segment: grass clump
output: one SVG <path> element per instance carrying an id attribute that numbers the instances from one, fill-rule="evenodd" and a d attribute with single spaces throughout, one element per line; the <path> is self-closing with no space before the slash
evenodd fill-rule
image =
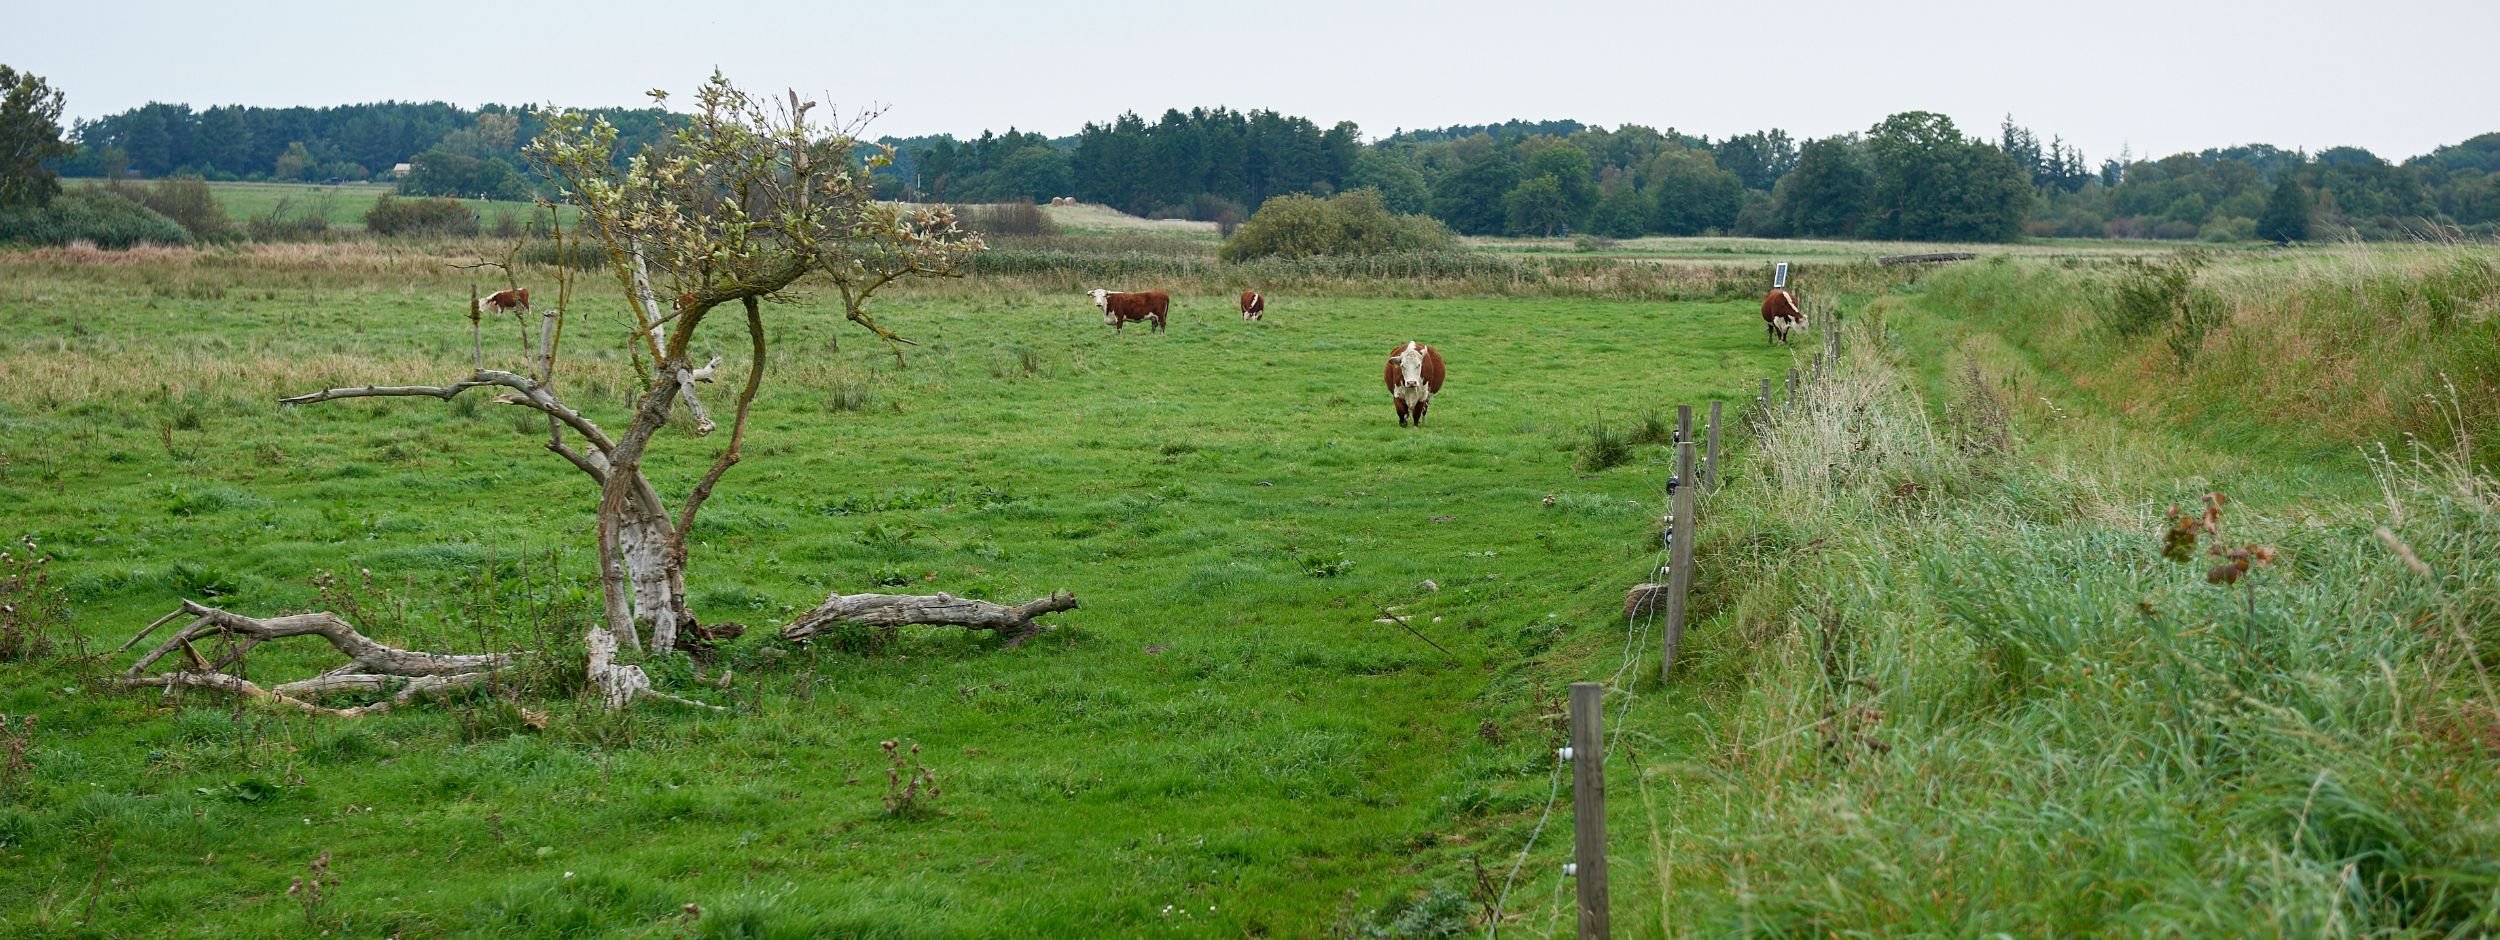
<path id="1" fill-rule="evenodd" d="M 1618 431 L 1601 422 L 1585 429 L 1583 439 L 1577 449 L 1575 464 L 1583 472 L 1596 472 L 1629 463 L 1634 457 L 1634 444 L 1633 435 Z"/>
<path id="2" fill-rule="evenodd" d="M 475 236 L 481 231 L 478 214 L 461 201 L 446 197 L 406 198 L 384 194 L 362 216 L 367 231 L 379 236 Z"/>

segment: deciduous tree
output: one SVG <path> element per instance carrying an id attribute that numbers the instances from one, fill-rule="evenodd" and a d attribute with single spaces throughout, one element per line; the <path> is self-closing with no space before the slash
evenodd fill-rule
<path id="1" fill-rule="evenodd" d="M 73 150 L 62 138 L 62 130 L 58 122 L 66 97 L 39 77 L 0 64 L 0 209 L 41 207 L 60 191 L 57 179 L 46 163 L 69 155 Z"/>
<path id="2" fill-rule="evenodd" d="M 758 101 L 716 75 L 699 93 L 694 115 L 659 148 L 618 167 L 614 126 L 581 113 L 554 113 L 530 151 L 581 212 L 580 237 L 601 251 L 623 302 L 631 347 L 646 376 L 623 429 L 612 432 L 568 405 L 560 395 L 558 366 L 571 302 L 569 283 L 540 312 L 534 341 L 511 368 L 489 367 L 481 346 L 473 373 L 440 386 L 359 386 L 327 389 L 284 400 L 293 406 L 364 397 L 431 397 L 447 401 L 478 389 L 500 391 L 499 402 L 538 412 L 546 418 L 546 447 L 580 469 L 598 488 L 596 539 L 603 616 L 584 638 L 590 684 L 611 708 L 656 693 L 630 653 L 669 654 L 708 637 L 686 602 L 687 533 L 715 487 L 741 459 L 750 410 L 765 375 L 769 340 L 763 310 L 811 272 L 834 282 L 846 318 L 893 342 L 907 342 L 873 319 L 866 305 L 881 288 L 904 278 L 957 276 L 969 255 L 984 246 L 942 207 L 903 208 L 876 201 L 856 134 L 861 121 L 829 126 L 795 93 L 784 103 Z M 292 635 L 321 634 L 353 660 L 354 688 L 403 693 L 465 682 L 503 667 L 509 656 L 450 657 L 383 648 L 329 614 L 257 620 L 188 603 L 173 615 L 193 618 L 177 640 L 211 630 L 252 643 Z M 744 314 L 746 356 L 726 439 L 705 473 L 671 506 L 643 470 L 644 458 L 682 408 L 695 436 L 708 437 L 718 425 L 696 390 L 716 377 L 721 357 L 696 365 L 707 320 L 722 308 Z M 838 595 L 782 631 L 786 638 L 807 636 L 831 618 L 878 624 L 945 623 L 999 631 L 1017 642 L 1037 629 L 1031 618 L 1075 605 L 1060 594 L 1014 608 L 948 596 Z M 196 660 L 191 668 L 156 676 L 130 675 L 131 684 L 219 688 L 317 708 L 285 686 L 265 690 Z M 872 164 L 891 155 L 873 147 Z"/>
<path id="3" fill-rule="evenodd" d="M 2257 222 L 2256 237 L 2280 243 L 2308 240 L 2313 200 L 2291 173 L 2282 173 L 2275 185 Z"/>
<path id="4" fill-rule="evenodd" d="M 1652 160 L 1647 169 L 1647 190 L 1652 201 L 1652 231 L 1670 235 L 1695 235 L 1714 230 L 1723 231 L 1732 226 L 1743 204 L 1744 186 L 1738 175 L 1720 168 L 1709 153 L 1699 150 L 1669 147 Z"/>
<path id="5" fill-rule="evenodd" d="M 1801 149 L 1798 164 L 1775 188 L 1773 213 L 1787 234 L 1805 236 L 1846 236 L 1855 234 L 1866 210 L 1872 187 L 1870 177 L 1856 151 L 1855 141 L 1845 136 L 1810 141 Z"/>
<path id="6" fill-rule="evenodd" d="M 1984 142 L 1964 139 L 1948 117 L 1930 112 L 1907 112 L 1891 116 L 1871 129 L 1866 144 L 1874 181 L 1867 235 L 1899 239 L 2004 241 L 2018 236 L 2032 202 L 2030 174 L 2003 151 Z"/>

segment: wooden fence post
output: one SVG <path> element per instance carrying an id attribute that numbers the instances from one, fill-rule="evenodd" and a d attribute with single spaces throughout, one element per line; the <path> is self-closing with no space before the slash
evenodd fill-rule
<path id="1" fill-rule="evenodd" d="M 1815 353 L 1812 377 L 1812 384 L 1819 387 L 1823 382 L 1825 377 L 1825 354 L 1819 350 Z"/>
<path id="2" fill-rule="evenodd" d="M 1688 594 L 1693 575 L 1697 487 L 1678 486 L 1672 501 L 1671 542 L 1666 604 L 1666 626 L 1663 641 L 1661 672 L 1662 682 L 1668 677 L 1684 630 Z M 1694 444 L 1687 442 L 1678 446 L 1677 461 L 1678 475 L 1689 481 L 1695 457 Z"/>
<path id="3" fill-rule="evenodd" d="M 1787 381 L 1788 401 L 1791 406 L 1796 405 L 1799 385 L 1799 371 L 1793 367 L 1788 370 Z"/>
<path id="4" fill-rule="evenodd" d="M 1761 380 L 1759 396 L 1757 396 L 1758 414 L 1763 422 L 1768 423 L 1771 416 L 1771 407 L 1775 401 L 1772 388 L 1772 379 L 1766 378 Z"/>
<path id="5" fill-rule="evenodd" d="M 1678 411 L 1675 443 L 1688 442 L 1694 440 L 1692 432 L 1692 407 L 1688 404 L 1680 404 L 1676 407 Z"/>
<path id="6" fill-rule="evenodd" d="M 1714 399 L 1709 404 L 1708 424 L 1706 430 L 1702 479 L 1709 490 L 1715 491 L 1720 482 L 1716 467 L 1719 451 L 1720 428 L 1722 417 L 1722 401 Z"/>
<path id="7" fill-rule="evenodd" d="M 1605 745 L 1601 726 L 1603 686 L 1597 682 L 1580 682 L 1569 686 L 1570 741 L 1574 796 L 1575 848 L 1574 876 L 1579 910 L 1577 936 L 1583 940 L 1610 937 L 1604 796 Z"/>

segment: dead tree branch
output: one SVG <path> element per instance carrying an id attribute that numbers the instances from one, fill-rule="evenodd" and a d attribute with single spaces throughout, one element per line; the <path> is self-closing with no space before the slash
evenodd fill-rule
<path id="1" fill-rule="evenodd" d="M 193 621 L 129 667 L 122 682 L 125 687 L 200 688 L 224 691 L 322 714 L 350 717 L 380 712 L 429 694 L 481 684 L 516 660 L 512 654 L 448 654 L 405 650 L 372 640 L 333 613 L 319 612 L 262 619 L 243 616 L 185 599 L 177 610 L 156 622 L 124 645 L 125 650 L 164 622 L 186 615 Z M 250 651 L 262 643 L 294 636 L 320 636 L 350 662 L 311 678 L 266 688 L 223 670 L 243 663 Z M 396 692 L 391 699 L 347 709 L 328 708 L 309 701 L 320 694 L 351 692 Z M 232 650 L 212 665 L 199 657 L 194 641 L 218 636 L 234 642 Z M 151 676 L 142 674 L 149 666 L 178 651 L 190 659 L 190 668 Z"/>
<path id="2" fill-rule="evenodd" d="M 957 625 L 969 629 L 992 630 L 1006 638 L 1005 646 L 1012 649 L 1038 634 L 1043 627 L 1033 620 L 1041 615 L 1078 608 L 1077 598 L 1066 592 L 1055 593 L 1014 607 L 949 595 L 833 594 L 826 601 L 781 629 L 778 635 L 786 641 L 807 640 L 837 623 L 849 622 L 891 630 L 912 624 Z"/>

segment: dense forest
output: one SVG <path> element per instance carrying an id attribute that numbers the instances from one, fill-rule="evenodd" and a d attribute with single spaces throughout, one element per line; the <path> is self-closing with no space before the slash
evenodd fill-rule
<path id="1" fill-rule="evenodd" d="M 1016 129 L 965 139 L 949 135 L 885 139 L 896 159 L 880 170 L 881 188 L 892 198 L 957 202 L 1034 201 L 1065 195 L 1143 215 L 1237 222 L 1273 196 L 1375 189 L 1390 211 L 1429 214 L 1462 234 L 1639 236 L 1707 234 L 1997 241 L 2032 236 L 2229 240 L 2411 237 L 2441 231 L 2489 234 L 2500 228 L 2500 134 L 2487 134 L 2398 163 L 2352 146 L 2310 153 L 2255 143 L 2142 160 L 2126 154 L 2092 164 L 2079 149 L 2006 120 L 1993 138 L 1971 134 L 1938 113 L 1892 114 L 1863 132 L 1802 141 L 1777 128 L 1715 139 L 1632 124 L 1610 129 L 1560 119 L 1397 131 L 1369 143 L 1350 121 L 1328 126 L 1271 111 L 1201 108 L 1148 120 L 1130 112 L 1059 139 Z M 359 180 L 394 178 L 401 193 L 523 198 L 543 189 L 518 152 L 544 125 L 539 109 L 397 102 L 324 108 L 191 107 L 159 103 L 75 125 L 76 152 L 58 166 L 72 176 L 196 174 L 214 180 Z M 619 127 L 627 156 L 660 137 L 670 117 L 658 108 L 601 112 Z"/>
<path id="2" fill-rule="evenodd" d="M 441 103 L 388 102 L 323 108 L 215 107 L 196 112 L 186 105 L 158 103 L 78 124 L 70 131 L 78 152 L 57 167 L 64 176 L 136 176 L 198 175 L 210 180 L 355 181 L 395 178 L 401 193 L 527 200 L 541 187 L 520 152 L 546 126 L 541 108 L 489 105 L 472 110 Z M 665 110 L 647 108 L 596 110 L 619 130 L 619 153 L 629 156 L 660 137 L 671 118 Z M 405 162 L 408 172 L 394 174 L 394 168 Z"/>
<path id="3" fill-rule="evenodd" d="M 2397 164 L 2360 148 L 2338 147 L 2311 154 L 2258 143 L 2140 161 L 2127 155 L 2092 164 L 2078 148 L 2006 120 L 1993 140 L 1966 134 L 1947 117 L 1927 112 L 1898 113 L 1862 132 L 1800 142 L 1779 128 L 1714 139 L 1634 124 L 1609 130 L 1572 121 L 1526 121 L 1397 132 L 1367 144 L 1348 122 L 1324 130 L 1300 117 L 1220 109 L 1167 112 L 1152 124 L 1132 113 L 1058 139 L 1016 130 L 965 141 L 947 135 L 887 140 L 897 151 L 888 190 L 899 198 L 975 202 L 1072 196 L 1138 214 L 1233 222 L 1274 195 L 1373 188 L 1392 211 L 1431 214 L 1461 233 L 1484 235 L 1743 235 L 1999 241 L 2028 236 L 2202 239 L 2403 238 L 2443 231 L 2491 235 L 2500 225 L 2500 134 L 2487 134 Z"/>

